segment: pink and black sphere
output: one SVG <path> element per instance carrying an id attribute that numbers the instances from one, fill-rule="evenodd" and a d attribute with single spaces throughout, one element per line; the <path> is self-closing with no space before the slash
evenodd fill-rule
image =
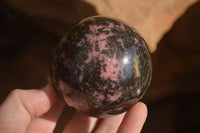
<path id="1" fill-rule="evenodd" d="M 142 37 L 132 28 L 122 22 L 111 19 L 109 18 L 96 16 L 94 17 L 90 17 L 83 20 L 71 29 L 62 40 L 53 53 L 53 59 L 51 69 L 51 79 L 53 85 L 62 96 L 68 105 L 73 107 L 79 111 L 95 117 L 106 117 L 112 115 L 116 115 L 126 111 L 137 102 L 139 101 L 144 94 L 150 83 L 152 72 L 152 66 L 150 54 L 146 43 Z"/>

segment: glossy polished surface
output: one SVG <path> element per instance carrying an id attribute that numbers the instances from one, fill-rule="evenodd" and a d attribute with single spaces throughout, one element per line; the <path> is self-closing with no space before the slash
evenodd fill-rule
<path id="1" fill-rule="evenodd" d="M 100 117 L 105 117 L 108 115 L 114 115 L 126 111 L 142 97 L 150 83 L 152 70 L 150 54 L 146 44 L 142 37 L 132 28 L 121 22 L 111 19 L 103 17 L 89 17 L 91 18 L 86 18 L 69 31 L 65 37 L 55 50 L 54 55 L 51 72 L 52 72 L 52 83 L 62 95 L 68 105 L 73 107 L 80 111 L 93 116 Z"/>

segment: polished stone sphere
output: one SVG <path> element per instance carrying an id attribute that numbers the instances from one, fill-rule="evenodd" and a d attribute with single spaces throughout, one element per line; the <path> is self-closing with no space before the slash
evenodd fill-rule
<path id="1" fill-rule="evenodd" d="M 95 117 L 107 117 L 107 116 L 119 114 L 126 111 L 137 102 L 144 94 L 150 83 L 152 71 L 152 66 L 150 54 L 146 43 L 142 37 L 138 34 L 134 28 L 132 28 L 124 23 L 116 20 L 104 17 L 94 16 L 95 17 L 90 17 L 83 20 L 68 31 L 66 35 L 55 49 L 51 68 L 51 77 L 53 86 L 54 86 L 69 106 L 73 107 L 79 111 Z"/>

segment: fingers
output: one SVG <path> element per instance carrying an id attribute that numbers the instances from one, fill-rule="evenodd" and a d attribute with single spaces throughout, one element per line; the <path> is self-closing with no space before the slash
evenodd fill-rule
<path id="1" fill-rule="evenodd" d="M 145 104 L 140 102 L 138 103 L 131 108 L 126 114 L 118 130 L 118 133 L 140 133 L 142 129 L 142 128 L 147 116 L 147 108 Z"/>
<path id="2" fill-rule="evenodd" d="M 63 132 L 64 133 L 88 133 L 92 131 L 98 119 L 93 117 L 88 116 L 79 112 L 76 112 L 65 128 Z"/>
<path id="3" fill-rule="evenodd" d="M 50 109 L 51 107 L 55 102 L 57 98 L 57 96 L 53 88 L 49 83 L 48 85 L 43 88 L 40 90 L 14 90 L 8 97 L 0 107 L 0 131 L 2 132 L 11 133 L 15 132 L 16 133 L 22 133 L 26 131 L 26 127 L 28 126 L 30 122 L 33 117 L 37 117 L 42 115 Z"/>
<path id="4" fill-rule="evenodd" d="M 102 120 L 94 132 L 95 133 L 116 133 L 119 126 L 120 125 L 123 118 L 125 114 L 125 113 L 118 115 L 109 117 L 104 119 L 102 119 Z"/>
<path id="5" fill-rule="evenodd" d="M 99 119 L 92 117 L 90 117 L 81 113 L 77 112 L 75 114 L 67 125 L 63 133 L 80 133 L 78 132 L 85 133 L 91 133 L 89 132 L 93 131 L 93 133 L 117 133 L 115 132 L 122 133 L 140 133 L 144 123 L 147 116 L 147 108 L 145 104 L 140 102 L 135 105 L 126 113 L 114 116 L 99 120 Z M 94 128 L 95 126 L 95 130 Z"/>
<path id="6" fill-rule="evenodd" d="M 54 129 L 56 125 L 56 123 L 62 111 L 64 106 L 64 102 L 60 99 L 58 98 L 57 102 L 55 103 L 49 111 L 40 117 L 37 118 L 33 118 L 30 124 L 27 128 L 27 129 L 26 133 L 49 133 L 53 132 Z"/>

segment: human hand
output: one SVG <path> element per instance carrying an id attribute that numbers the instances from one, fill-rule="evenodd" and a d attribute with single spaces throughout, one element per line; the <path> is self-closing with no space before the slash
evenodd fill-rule
<path id="1" fill-rule="evenodd" d="M 18 89 L 11 92 L 7 99 L 4 101 L 0 107 L 0 133 L 52 133 L 56 125 L 58 119 L 64 107 L 64 103 L 60 100 L 52 86 L 49 84 L 43 88 L 39 90 L 34 89 L 30 90 L 20 90 Z M 63 133 L 87 133 L 91 132 L 98 133 L 116 133 L 114 132 L 123 133 L 139 133 L 141 130 L 145 121 L 147 114 L 147 109 L 144 103 L 139 102 L 130 109 L 125 113 L 111 117 L 103 119 L 99 119 L 82 114 L 83 113 L 76 112 L 72 118 L 66 126 Z"/>

